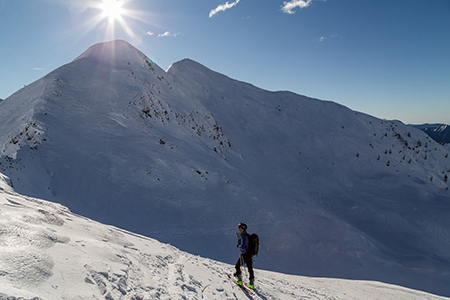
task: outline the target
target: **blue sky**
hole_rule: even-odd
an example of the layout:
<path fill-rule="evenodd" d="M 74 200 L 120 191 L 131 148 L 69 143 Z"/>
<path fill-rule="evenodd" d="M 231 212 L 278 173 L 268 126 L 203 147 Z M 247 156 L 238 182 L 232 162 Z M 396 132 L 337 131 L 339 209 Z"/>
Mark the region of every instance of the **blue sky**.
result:
<path fill-rule="evenodd" d="M 295 0 L 289 1 L 267 0 L 122 0 L 121 18 L 113 20 L 102 15 L 102 0 L 0 0 L 0 98 L 4 99 L 19 89 L 74 59 L 93 44 L 118 38 L 128 41 L 165 69 L 180 59 L 190 58 L 218 72 L 268 90 L 287 90 L 315 98 L 334 101 L 380 118 L 398 119 L 406 123 L 450 123 L 450 0 Z"/>

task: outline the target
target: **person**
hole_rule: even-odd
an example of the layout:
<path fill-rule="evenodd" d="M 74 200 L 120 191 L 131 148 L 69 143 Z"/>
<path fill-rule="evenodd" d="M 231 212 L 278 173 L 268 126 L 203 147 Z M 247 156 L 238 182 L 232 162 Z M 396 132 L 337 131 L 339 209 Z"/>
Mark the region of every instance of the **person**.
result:
<path fill-rule="evenodd" d="M 249 235 L 246 230 L 247 230 L 247 225 L 243 223 L 238 223 L 238 230 L 240 232 L 235 234 L 238 236 L 238 243 L 237 247 L 239 247 L 240 251 L 240 256 L 236 263 L 235 267 L 237 272 L 234 274 L 237 279 L 237 284 L 242 286 L 243 285 L 241 273 L 241 268 L 245 263 L 248 269 L 249 275 L 249 282 L 248 287 L 254 290 L 254 278 L 253 263 L 251 254 L 249 251 Z"/>

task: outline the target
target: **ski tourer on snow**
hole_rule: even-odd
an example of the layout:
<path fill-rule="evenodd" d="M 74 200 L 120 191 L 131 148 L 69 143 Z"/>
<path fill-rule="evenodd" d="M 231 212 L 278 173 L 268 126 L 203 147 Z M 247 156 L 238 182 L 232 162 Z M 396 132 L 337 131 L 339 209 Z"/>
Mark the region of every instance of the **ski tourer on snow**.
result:
<path fill-rule="evenodd" d="M 259 246 L 259 237 L 254 233 L 250 235 L 247 232 L 247 225 L 243 223 L 238 223 L 238 233 L 236 233 L 238 238 L 238 242 L 237 246 L 240 250 L 240 255 L 235 265 L 236 271 L 234 275 L 236 278 L 236 282 L 239 286 L 243 286 L 244 284 L 242 280 L 241 266 L 247 265 L 248 270 L 249 274 L 249 282 L 246 286 L 250 288 L 250 289 L 254 289 L 254 278 L 253 261 L 253 257 L 258 254 Z"/>

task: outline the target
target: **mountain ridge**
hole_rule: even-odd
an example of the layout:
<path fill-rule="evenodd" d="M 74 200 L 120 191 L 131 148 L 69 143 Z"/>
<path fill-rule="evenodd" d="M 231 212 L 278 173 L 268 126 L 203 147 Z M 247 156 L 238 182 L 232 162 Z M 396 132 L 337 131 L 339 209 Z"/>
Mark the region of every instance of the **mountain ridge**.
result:
<path fill-rule="evenodd" d="M 447 287 L 450 243 L 446 229 L 449 225 L 445 213 L 449 209 L 448 174 L 450 170 L 448 151 L 421 132 L 397 121 L 381 120 L 329 101 L 322 101 L 288 92 L 269 92 L 225 76 L 188 59 L 173 64 L 166 72 L 131 48 L 112 60 L 99 59 L 95 51 L 55 70 L 26 88 L 19 91 L 0 104 L 0 127 L 5 133 L 0 141 L 0 170 L 12 180 L 16 192 L 61 203 L 76 213 L 170 243 L 186 251 L 225 261 L 235 261 L 234 234 L 236 224 L 243 221 L 263 238 L 259 265 L 264 268 L 305 275 L 379 280 L 443 294 L 450 294 Z M 113 42 L 95 48 L 112 47 Z"/>
<path fill-rule="evenodd" d="M 447 144 L 450 143 L 450 129 L 449 125 L 445 124 L 431 124 L 425 123 L 427 124 L 414 125 L 410 125 L 421 130 L 425 132 L 426 133 L 437 142 L 439 143 L 443 143 Z"/>

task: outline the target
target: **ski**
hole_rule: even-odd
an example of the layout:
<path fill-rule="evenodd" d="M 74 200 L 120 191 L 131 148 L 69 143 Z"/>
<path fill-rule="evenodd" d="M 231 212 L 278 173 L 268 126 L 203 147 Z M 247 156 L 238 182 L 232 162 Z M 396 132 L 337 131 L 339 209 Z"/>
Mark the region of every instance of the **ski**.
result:
<path fill-rule="evenodd" d="M 238 285 L 236 279 L 232 276 L 228 274 L 227 275 L 234 284 L 235 284 L 248 294 L 252 296 L 256 295 L 255 294 L 251 289 L 247 287 L 247 284 L 243 285 Z"/>

